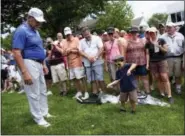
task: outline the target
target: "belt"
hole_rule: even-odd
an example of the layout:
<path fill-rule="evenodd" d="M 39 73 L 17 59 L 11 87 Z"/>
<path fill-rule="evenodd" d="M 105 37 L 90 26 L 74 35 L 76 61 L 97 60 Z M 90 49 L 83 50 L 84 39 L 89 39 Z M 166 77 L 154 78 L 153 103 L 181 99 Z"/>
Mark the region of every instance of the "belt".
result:
<path fill-rule="evenodd" d="M 43 64 L 43 60 L 30 59 L 31 60 L 32 60 L 41 64 Z"/>

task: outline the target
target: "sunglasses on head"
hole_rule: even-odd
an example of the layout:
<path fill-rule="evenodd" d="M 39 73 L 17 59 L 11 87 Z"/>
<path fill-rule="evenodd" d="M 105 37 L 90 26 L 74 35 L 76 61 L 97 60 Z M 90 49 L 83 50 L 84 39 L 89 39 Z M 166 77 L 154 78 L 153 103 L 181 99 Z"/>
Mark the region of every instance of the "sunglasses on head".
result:
<path fill-rule="evenodd" d="M 123 60 L 115 60 L 114 63 L 123 62 L 125 61 Z"/>
<path fill-rule="evenodd" d="M 132 31 L 129 33 L 134 34 L 138 33 L 138 31 Z"/>
<path fill-rule="evenodd" d="M 113 33 L 108 33 L 108 35 L 113 35 Z"/>

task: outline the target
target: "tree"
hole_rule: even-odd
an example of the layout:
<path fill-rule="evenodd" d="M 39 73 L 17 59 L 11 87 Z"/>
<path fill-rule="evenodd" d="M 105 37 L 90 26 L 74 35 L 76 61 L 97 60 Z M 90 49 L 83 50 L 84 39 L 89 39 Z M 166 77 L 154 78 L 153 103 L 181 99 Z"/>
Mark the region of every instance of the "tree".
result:
<path fill-rule="evenodd" d="M 103 10 L 105 4 L 107 0 L 56 0 L 2 0 L 2 9 L 1 16 L 2 22 L 1 20 L 2 27 L 2 31 L 1 29 L 2 33 L 4 29 L 8 25 L 17 27 L 21 22 L 25 20 L 27 12 L 31 7 L 37 7 L 43 10 L 47 23 L 44 23 L 42 29 L 43 30 L 49 35 L 47 36 L 56 36 L 56 33 L 60 31 L 62 32 L 65 26 L 76 27 L 83 18 L 92 13 L 96 13 Z"/>
<path fill-rule="evenodd" d="M 157 28 L 160 23 L 161 23 L 165 24 L 167 19 L 168 15 L 164 13 L 155 13 L 157 14 L 153 14 L 152 16 L 148 21 L 149 26 L 152 27 L 150 26 L 155 26 Z"/>
<path fill-rule="evenodd" d="M 7 49 L 11 49 L 12 38 L 12 34 L 9 35 L 5 38 L 3 38 L 5 39 L 1 38 L 1 44 L 2 48 Z"/>
<path fill-rule="evenodd" d="M 106 9 L 102 13 L 98 15 L 98 19 L 96 27 L 98 29 L 105 30 L 109 27 L 111 26 L 116 27 L 120 29 L 124 29 L 128 28 L 131 24 L 131 20 L 132 20 L 134 15 L 130 5 L 129 6 L 125 0 L 120 0 L 122 1 L 113 1 L 106 4 L 104 9 Z"/>

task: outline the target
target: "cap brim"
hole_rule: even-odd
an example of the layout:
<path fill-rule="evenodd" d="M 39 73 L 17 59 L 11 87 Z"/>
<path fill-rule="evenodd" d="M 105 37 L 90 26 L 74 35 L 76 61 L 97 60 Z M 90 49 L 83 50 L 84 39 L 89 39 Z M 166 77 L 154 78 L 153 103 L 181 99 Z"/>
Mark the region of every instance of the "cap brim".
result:
<path fill-rule="evenodd" d="M 109 32 L 106 33 L 108 34 L 113 34 L 114 32 L 113 31 L 109 31 Z"/>
<path fill-rule="evenodd" d="M 72 34 L 72 32 L 71 31 L 67 31 L 63 33 L 66 35 Z"/>
<path fill-rule="evenodd" d="M 147 31 L 151 33 L 156 33 L 156 31 Z"/>
<path fill-rule="evenodd" d="M 42 17 L 34 17 L 36 21 L 41 22 L 46 22 L 46 20 Z"/>
<path fill-rule="evenodd" d="M 137 33 L 139 32 L 135 30 L 131 31 L 133 30 L 129 31 L 132 33 Z"/>
<path fill-rule="evenodd" d="M 168 27 L 176 27 L 173 25 L 165 25 Z"/>

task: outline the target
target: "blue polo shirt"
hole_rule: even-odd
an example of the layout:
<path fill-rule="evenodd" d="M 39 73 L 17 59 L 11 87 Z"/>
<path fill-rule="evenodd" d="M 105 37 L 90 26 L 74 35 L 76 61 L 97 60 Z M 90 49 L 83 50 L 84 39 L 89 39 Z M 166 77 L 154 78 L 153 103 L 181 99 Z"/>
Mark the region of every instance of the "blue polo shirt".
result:
<path fill-rule="evenodd" d="M 121 92 L 127 93 L 125 92 L 130 92 L 137 88 L 137 81 L 136 81 L 134 73 L 133 73 L 129 76 L 127 76 L 127 72 L 128 70 L 131 66 L 131 64 L 125 64 L 121 69 L 117 70 L 116 75 L 116 80 L 120 80 L 120 86 Z"/>
<path fill-rule="evenodd" d="M 44 60 L 46 55 L 45 54 L 43 46 L 43 42 L 40 36 L 38 31 L 34 29 L 26 23 L 23 23 L 17 28 L 13 36 L 12 47 L 14 49 L 20 49 L 22 52 L 22 57 L 25 59 L 33 59 L 42 61 Z"/>

